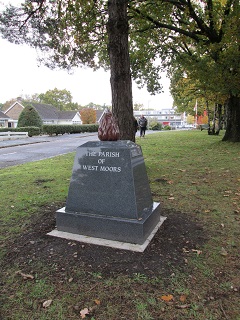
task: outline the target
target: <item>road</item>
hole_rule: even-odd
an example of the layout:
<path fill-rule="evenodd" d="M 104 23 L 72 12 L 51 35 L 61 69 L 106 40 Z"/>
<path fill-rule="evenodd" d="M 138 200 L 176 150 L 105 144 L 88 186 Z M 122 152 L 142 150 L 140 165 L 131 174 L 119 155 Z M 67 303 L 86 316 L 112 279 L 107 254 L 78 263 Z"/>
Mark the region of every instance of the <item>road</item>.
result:
<path fill-rule="evenodd" d="M 88 141 L 98 141 L 97 133 L 92 134 L 74 134 L 58 136 L 48 137 L 31 137 L 31 138 L 7 141 L 0 141 L 0 168 L 4 168 L 21 164 L 29 162 L 37 161 L 53 157 L 59 155 L 66 154 L 75 151 L 77 147 L 83 144 Z"/>
<path fill-rule="evenodd" d="M 13 140 L 0 141 L 0 169 L 22 164 L 29 162 L 37 161 L 53 157 L 59 155 L 70 153 L 75 151 L 77 147 L 83 144 L 88 141 L 99 141 L 97 133 L 86 133 L 82 134 L 66 134 L 59 136 L 44 136 L 42 137 L 40 136 L 23 139 Z M 155 131 L 147 130 L 145 135 L 156 133 Z M 139 138 L 139 131 L 137 135 Z"/>

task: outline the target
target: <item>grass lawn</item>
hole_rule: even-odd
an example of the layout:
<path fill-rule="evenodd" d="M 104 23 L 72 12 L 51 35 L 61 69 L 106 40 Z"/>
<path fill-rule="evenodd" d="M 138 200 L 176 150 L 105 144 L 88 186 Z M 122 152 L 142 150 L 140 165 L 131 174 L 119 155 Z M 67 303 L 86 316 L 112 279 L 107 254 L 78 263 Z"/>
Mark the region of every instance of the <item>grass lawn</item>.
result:
<path fill-rule="evenodd" d="M 45 234 L 55 227 L 55 211 L 65 205 L 71 174 L 74 157 L 74 153 L 32 163 L 1 169 L 0 208 L 1 230 L 1 305 L 0 318 L 4 320 L 68 320 L 73 319 L 110 320 L 130 319 L 179 320 L 183 319 L 196 320 L 240 320 L 240 227 L 240 144 L 221 142 L 222 136 L 208 136 L 205 131 L 169 131 L 148 135 L 143 139 L 137 138 L 136 143 L 141 145 L 154 201 L 161 202 L 162 213 L 167 219 L 143 254 L 91 245 L 50 237 Z"/>

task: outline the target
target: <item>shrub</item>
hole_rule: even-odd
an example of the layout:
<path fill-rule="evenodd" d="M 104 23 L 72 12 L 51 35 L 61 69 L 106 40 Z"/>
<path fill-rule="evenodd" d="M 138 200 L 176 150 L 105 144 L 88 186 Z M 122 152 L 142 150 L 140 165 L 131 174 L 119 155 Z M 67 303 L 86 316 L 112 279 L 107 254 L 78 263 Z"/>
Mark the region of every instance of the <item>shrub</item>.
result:
<path fill-rule="evenodd" d="M 163 130 L 171 130 L 171 126 L 167 125 L 163 127 Z"/>
<path fill-rule="evenodd" d="M 158 124 L 153 125 L 151 129 L 154 130 L 162 130 L 162 124 L 160 123 L 156 123 Z"/>
<path fill-rule="evenodd" d="M 20 115 L 19 116 L 18 123 L 17 127 L 37 127 L 41 128 L 43 123 L 42 124 L 42 120 L 40 116 L 34 107 L 30 105 L 27 105 L 22 111 Z"/>

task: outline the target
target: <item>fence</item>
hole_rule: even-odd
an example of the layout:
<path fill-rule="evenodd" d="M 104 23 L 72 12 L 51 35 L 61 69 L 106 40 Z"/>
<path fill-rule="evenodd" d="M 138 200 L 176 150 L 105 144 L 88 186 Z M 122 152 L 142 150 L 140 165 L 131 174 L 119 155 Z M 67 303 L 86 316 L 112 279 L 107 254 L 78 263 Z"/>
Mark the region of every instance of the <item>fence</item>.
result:
<path fill-rule="evenodd" d="M 28 132 L 14 132 L 9 131 L 7 132 L 0 132 L 0 140 L 9 140 L 14 139 L 27 138 L 28 136 Z"/>

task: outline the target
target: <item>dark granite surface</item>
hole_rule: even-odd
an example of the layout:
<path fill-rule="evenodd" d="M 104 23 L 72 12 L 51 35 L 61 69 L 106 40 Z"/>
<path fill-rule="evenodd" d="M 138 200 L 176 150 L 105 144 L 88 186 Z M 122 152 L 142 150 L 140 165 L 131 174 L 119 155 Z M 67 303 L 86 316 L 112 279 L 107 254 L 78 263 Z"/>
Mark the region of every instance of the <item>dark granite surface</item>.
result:
<path fill-rule="evenodd" d="M 77 148 L 66 206 L 66 208 L 62 209 L 57 212 L 57 226 L 58 230 L 115 240 L 137 243 L 142 243 L 158 222 L 160 218 L 160 208 L 159 204 L 153 203 L 149 184 L 141 148 L 136 144 L 130 141 L 121 140 L 119 141 L 94 141 L 86 143 Z"/>

